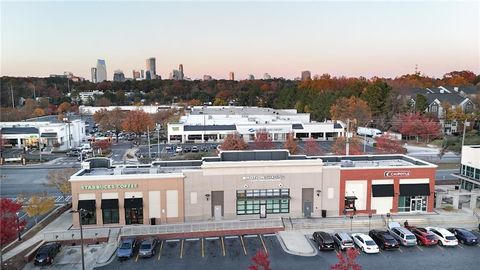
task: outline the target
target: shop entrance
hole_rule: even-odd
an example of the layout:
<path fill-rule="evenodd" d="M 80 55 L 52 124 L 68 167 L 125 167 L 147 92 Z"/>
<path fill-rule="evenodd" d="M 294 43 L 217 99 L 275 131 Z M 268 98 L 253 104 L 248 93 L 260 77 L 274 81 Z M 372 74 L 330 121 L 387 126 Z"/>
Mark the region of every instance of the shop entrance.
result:
<path fill-rule="evenodd" d="M 211 194 L 211 208 L 212 218 L 213 216 L 215 220 L 221 220 L 224 215 L 224 191 L 212 191 Z"/>
<path fill-rule="evenodd" d="M 313 210 L 313 188 L 303 188 L 302 191 L 302 197 L 303 213 L 304 217 L 311 217 L 311 214 Z"/>
<path fill-rule="evenodd" d="M 422 197 L 416 196 L 411 198 L 410 207 L 410 211 L 413 212 L 419 212 L 423 211 L 422 209 L 422 205 L 426 204 L 424 203 L 425 199 Z"/>

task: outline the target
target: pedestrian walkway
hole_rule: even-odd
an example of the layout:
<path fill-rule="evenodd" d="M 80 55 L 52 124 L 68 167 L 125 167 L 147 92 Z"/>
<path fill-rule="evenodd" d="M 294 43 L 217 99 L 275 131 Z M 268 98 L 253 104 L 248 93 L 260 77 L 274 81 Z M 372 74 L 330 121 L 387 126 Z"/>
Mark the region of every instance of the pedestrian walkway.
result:
<path fill-rule="evenodd" d="M 72 214 L 68 211 L 61 215 L 56 219 L 39 232 L 29 239 L 24 241 L 19 245 L 13 249 L 4 254 L 4 259 L 5 261 L 15 256 L 21 252 L 25 250 L 29 249 L 37 243 L 43 240 L 44 233 L 52 231 L 57 231 L 68 230 L 72 225 Z"/>
<path fill-rule="evenodd" d="M 120 228 L 111 228 L 109 238 L 107 244 L 103 249 L 103 253 L 99 256 L 96 262 L 96 267 L 102 266 L 108 264 L 115 253 L 116 250 L 118 246 L 118 243 L 121 230 Z"/>

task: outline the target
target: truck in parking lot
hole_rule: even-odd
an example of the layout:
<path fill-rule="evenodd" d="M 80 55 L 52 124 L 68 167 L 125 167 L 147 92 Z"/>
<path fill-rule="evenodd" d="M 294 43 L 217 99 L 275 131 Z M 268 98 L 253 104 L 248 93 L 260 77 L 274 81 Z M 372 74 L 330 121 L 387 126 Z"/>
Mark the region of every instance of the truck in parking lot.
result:
<path fill-rule="evenodd" d="M 366 136 L 374 138 L 382 135 L 382 131 L 378 129 L 372 128 L 362 127 L 358 127 L 357 130 L 357 134 L 360 136 Z"/>

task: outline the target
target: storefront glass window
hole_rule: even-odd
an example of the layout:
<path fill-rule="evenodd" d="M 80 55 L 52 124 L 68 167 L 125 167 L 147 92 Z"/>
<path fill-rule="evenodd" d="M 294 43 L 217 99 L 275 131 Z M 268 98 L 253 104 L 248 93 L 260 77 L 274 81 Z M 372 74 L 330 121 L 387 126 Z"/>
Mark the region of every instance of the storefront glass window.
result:
<path fill-rule="evenodd" d="M 103 219 L 103 223 L 106 224 L 114 224 L 119 223 L 119 209 L 103 209 L 102 211 Z"/>
<path fill-rule="evenodd" d="M 237 214 L 241 215 L 260 214 L 260 205 L 266 205 L 267 214 L 269 213 L 273 214 L 278 213 L 289 213 L 289 189 L 267 189 L 263 190 L 241 190 L 237 191 Z"/>
<path fill-rule="evenodd" d="M 127 225 L 134 224 L 143 224 L 143 207 L 141 208 L 125 208 L 125 215 L 126 223 Z"/>
<path fill-rule="evenodd" d="M 85 210 L 83 211 L 82 220 L 82 225 L 92 225 L 96 224 L 96 211 L 94 210 Z"/>

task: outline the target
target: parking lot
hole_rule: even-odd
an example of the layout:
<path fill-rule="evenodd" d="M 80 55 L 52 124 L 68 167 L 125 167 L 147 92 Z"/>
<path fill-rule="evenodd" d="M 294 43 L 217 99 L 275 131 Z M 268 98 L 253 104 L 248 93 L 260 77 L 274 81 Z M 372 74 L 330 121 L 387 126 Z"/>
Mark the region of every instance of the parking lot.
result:
<path fill-rule="evenodd" d="M 189 269 L 247 269 L 251 262 L 251 258 L 259 251 L 267 252 L 271 262 L 272 269 L 330 269 L 330 266 L 338 261 L 336 256 L 340 251 L 323 251 L 312 257 L 302 257 L 289 254 L 284 251 L 275 235 L 253 235 L 164 240 L 157 245 L 155 257 L 149 258 L 139 258 L 137 252 L 130 260 L 120 261 L 116 258 L 108 265 L 97 269 Z M 365 269 L 458 269 L 476 269 L 479 262 L 480 246 L 468 246 L 461 244 L 459 246 L 450 248 L 438 246 L 428 247 L 402 247 L 398 250 L 388 251 L 382 251 L 378 254 L 365 254 L 361 252 L 356 261 Z"/>

